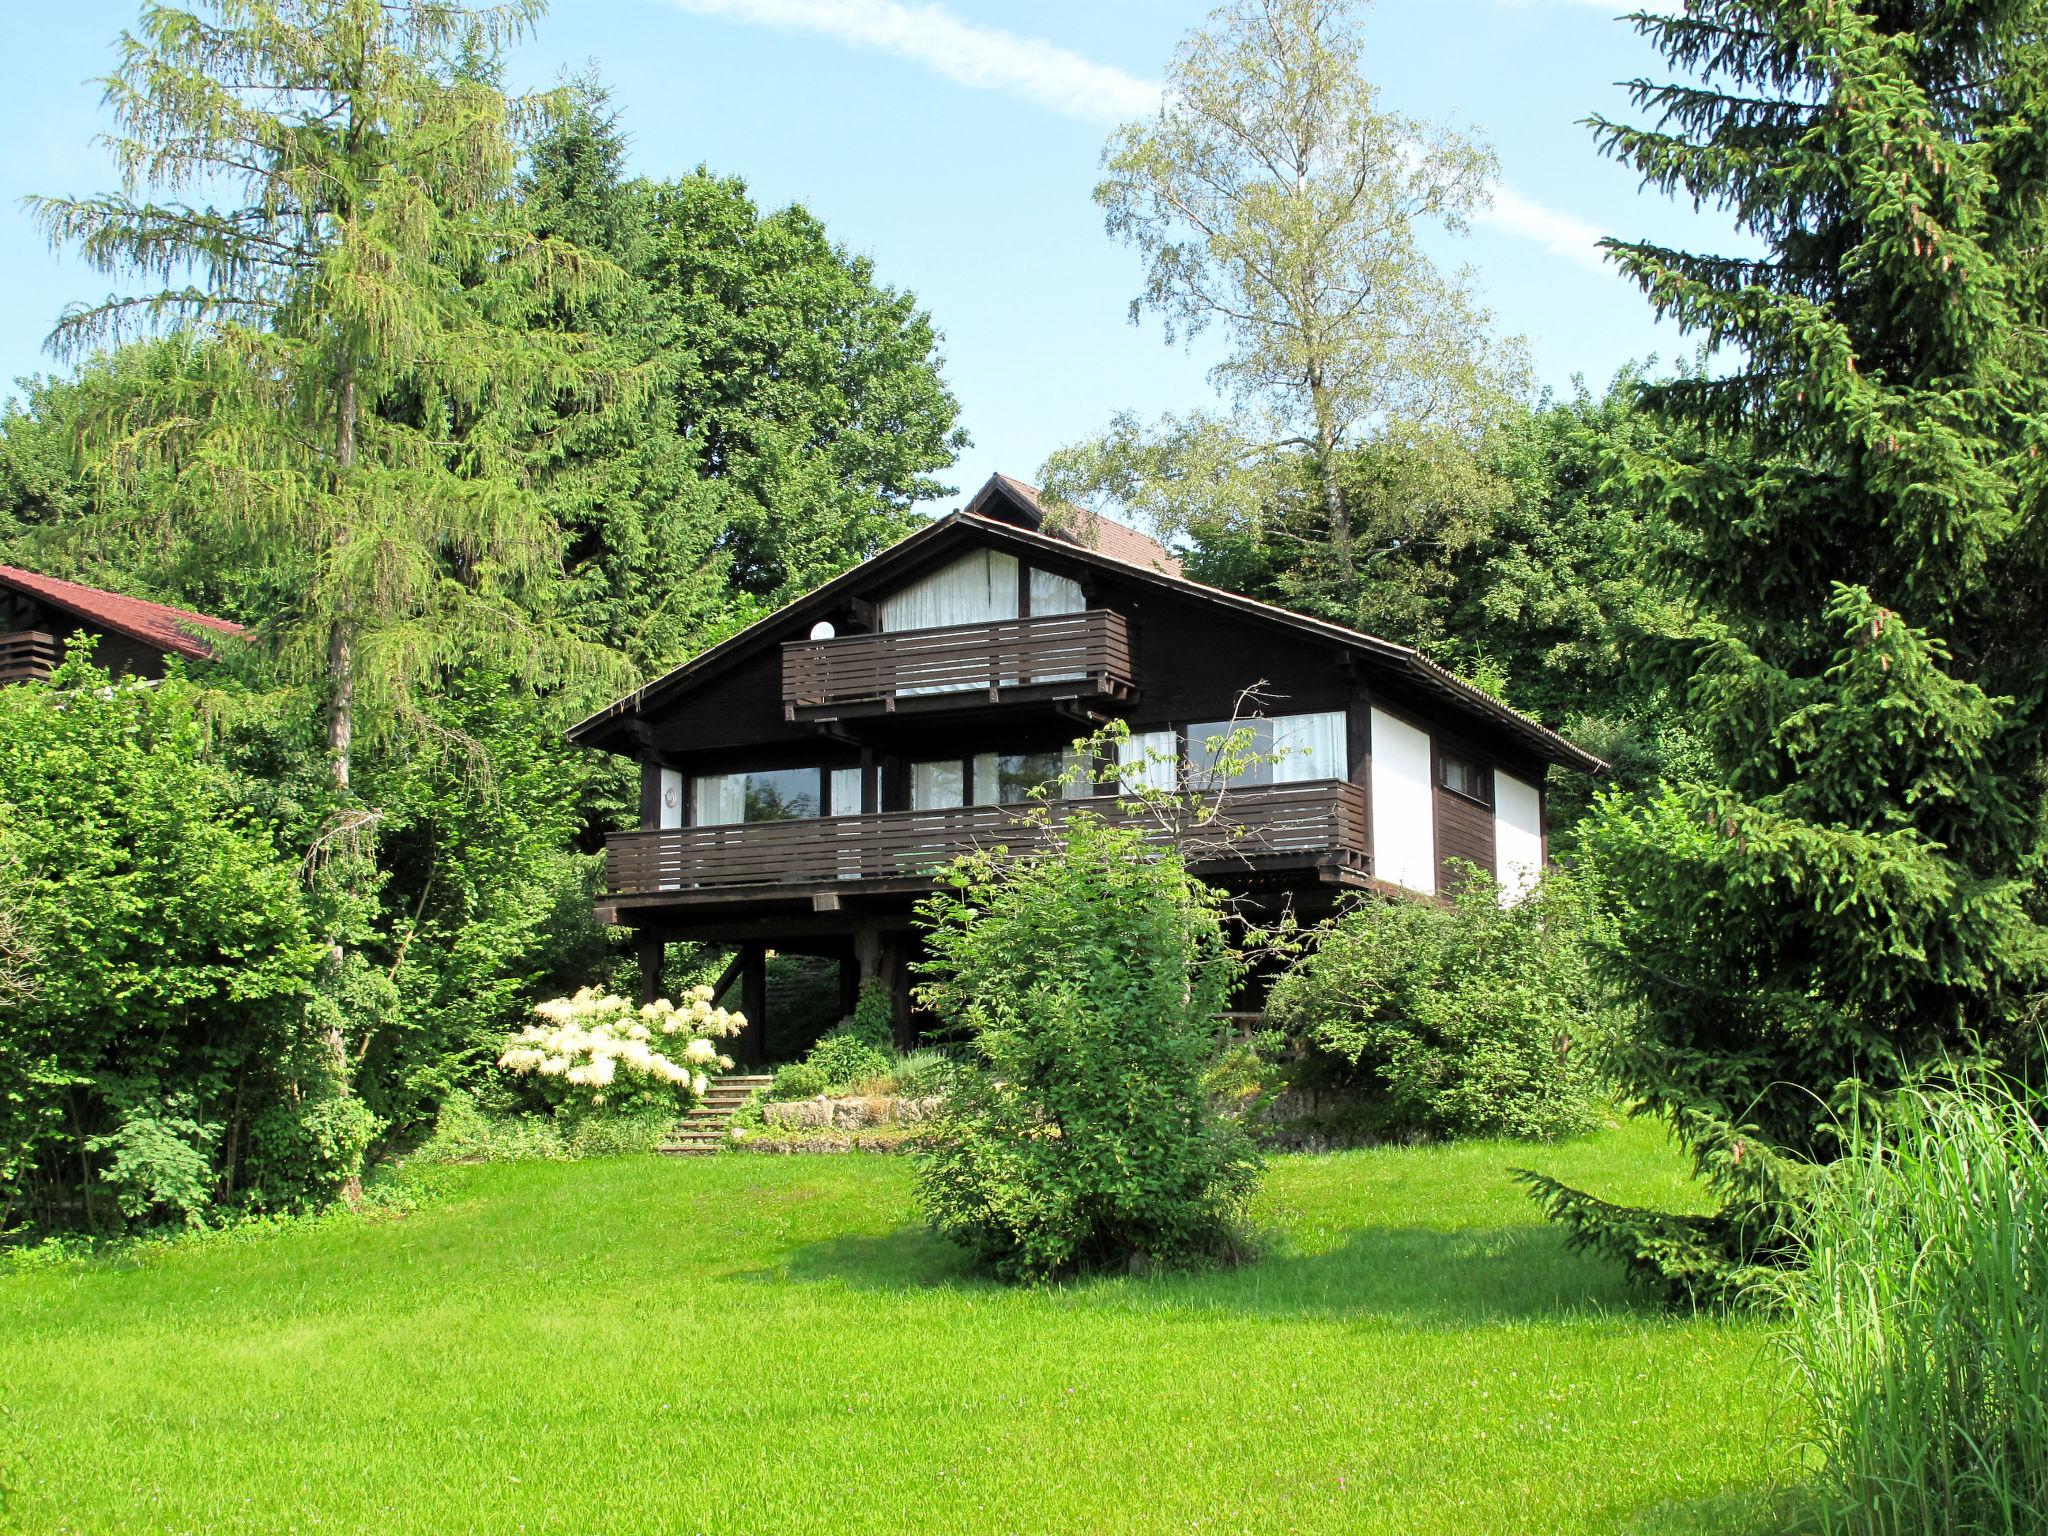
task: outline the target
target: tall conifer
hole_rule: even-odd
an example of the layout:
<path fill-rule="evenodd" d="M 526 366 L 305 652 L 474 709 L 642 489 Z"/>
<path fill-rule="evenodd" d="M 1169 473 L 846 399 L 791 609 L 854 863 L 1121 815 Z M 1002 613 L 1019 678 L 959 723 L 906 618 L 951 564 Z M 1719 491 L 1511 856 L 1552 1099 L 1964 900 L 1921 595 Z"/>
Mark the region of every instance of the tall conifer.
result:
<path fill-rule="evenodd" d="M 1883 1088 L 1958 1053 L 2028 1050 L 2027 1004 L 2045 975 L 2040 862 L 2048 679 L 2048 535 L 2041 450 L 2048 433 L 2048 200 L 2048 7 L 2039 0 L 1689 0 L 1681 14 L 1634 19 L 1688 83 L 1634 85 L 1653 127 L 1595 122 L 1605 146 L 1659 189 L 1724 209 L 1762 244 L 1761 255 L 1710 256 L 1620 240 L 1609 246 L 1659 310 L 1705 341 L 1719 365 L 1651 390 L 1651 402 L 1696 450 L 1628 464 L 1649 511 L 1669 527 L 1666 569 L 1690 619 L 1663 659 L 1712 743 L 1718 783 L 1675 785 L 1638 807 L 1610 799 L 1587 841 L 1609 888 L 1615 980 L 1641 1001 L 1639 1028 L 1615 1053 L 1629 1093 L 1673 1125 L 1724 1207 L 1707 1218 L 1624 1210 L 1539 1178 L 1538 1194 L 1579 1236 L 1680 1292 L 1727 1295 L 1772 1248 L 1856 1083 Z"/>

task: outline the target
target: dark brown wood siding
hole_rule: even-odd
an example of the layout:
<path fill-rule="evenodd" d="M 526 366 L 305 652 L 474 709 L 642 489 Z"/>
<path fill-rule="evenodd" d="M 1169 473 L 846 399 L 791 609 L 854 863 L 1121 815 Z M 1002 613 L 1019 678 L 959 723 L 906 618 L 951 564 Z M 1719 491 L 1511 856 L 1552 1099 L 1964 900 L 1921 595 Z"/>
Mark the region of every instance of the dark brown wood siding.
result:
<path fill-rule="evenodd" d="M 1438 889 L 1448 892 L 1465 872 L 1455 861 L 1468 861 L 1490 875 L 1495 869 L 1495 835 L 1493 810 L 1438 784 L 1434 790 Z"/>

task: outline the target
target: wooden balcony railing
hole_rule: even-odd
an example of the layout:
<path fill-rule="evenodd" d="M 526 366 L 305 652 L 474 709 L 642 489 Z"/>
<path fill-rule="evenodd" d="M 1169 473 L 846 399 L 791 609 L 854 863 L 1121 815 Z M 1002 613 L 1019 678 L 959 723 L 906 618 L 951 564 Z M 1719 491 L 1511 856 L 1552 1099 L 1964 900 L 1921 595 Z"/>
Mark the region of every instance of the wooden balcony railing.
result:
<path fill-rule="evenodd" d="M 1112 610 L 1089 611 L 894 633 L 866 634 L 785 643 L 783 650 L 783 701 L 788 719 L 893 711 L 910 700 L 914 708 L 973 696 L 990 703 L 1029 689 L 1029 697 L 1047 693 L 1115 698 L 1127 697 L 1134 686 L 1127 620 Z"/>
<path fill-rule="evenodd" d="M 1034 831 L 1018 822 L 1023 807 L 969 806 L 949 809 L 621 833 L 607 838 L 606 896 L 613 899 L 720 888 L 820 885 L 853 881 L 922 879 L 957 855 L 979 846 L 1021 845 Z M 1194 865 L 1227 873 L 1233 864 L 1251 867 L 1278 859 L 1312 865 L 1325 859 L 1360 873 L 1367 873 L 1365 796 L 1361 786 L 1343 781 L 1320 781 L 1231 789 L 1201 825 L 1180 829 L 1181 845 Z M 1124 821 L 1113 796 L 1056 801 L 1057 809 L 1084 807 Z M 1160 841 L 1173 835 L 1161 826 Z"/>
<path fill-rule="evenodd" d="M 41 631 L 18 631 L 0 635 L 0 684 L 46 679 L 61 659 L 63 646 L 55 636 Z"/>

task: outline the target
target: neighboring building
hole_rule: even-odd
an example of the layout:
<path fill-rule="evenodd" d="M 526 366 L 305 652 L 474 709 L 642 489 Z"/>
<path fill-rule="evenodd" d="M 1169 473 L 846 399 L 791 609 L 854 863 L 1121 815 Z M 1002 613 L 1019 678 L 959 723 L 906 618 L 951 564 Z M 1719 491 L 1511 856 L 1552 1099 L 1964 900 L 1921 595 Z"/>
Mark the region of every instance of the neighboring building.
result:
<path fill-rule="evenodd" d="M 96 637 L 95 662 L 113 673 L 148 679 L 161 678 L 170 654 L 196 660 L 212 658 L 214 637 L 242 635 L 242 627 L 229 621 L 0 565 L 0 684 L 45 679 L 62 658 L 67 640 L 79 631 Z"/>
<path fill-rule="evenodd" d="M 1407 647 L 1184 580 L 1176 559 L 1154 541 L 1101 517 L 1051 518 L 1028 485 L 997 475 L 968 504 L 572 728 L 571 740 L 631 757 L 642 766 L 641 830 L 611 836 L 600 914 L 638 930 L 648 987 L 660 987 L 660 944 L 684 940 L 735 947 L 752 1049 L 759 1053 L 767 950 L 838 958 L 846 1000 L 863 976 L 885 980 L 896 1002 L 899 1037 L 908 1040 L 912 910 L 939 862 L 976 843 L 1000 840 L 1029 789 L 1062 773 L 1064 748 L 1113 717 L 1129 722 L 1128 762 L 1165 752 L 1199 772 L 1206 744 L 1252 713 L 1259 748 L 1279 751 L 1229 788 L 1225 820 L 1245 833 L 1233 846 L 1192 848 L 1198 870 L 1249 900 L 1318 917 L 1349 893 L 1380 888 L 1435 894 L 1467 859 L 1519 891 L 1545 862 L 1545 778 L 1551 766 L 1599 772 L 1598 760 Z"/>

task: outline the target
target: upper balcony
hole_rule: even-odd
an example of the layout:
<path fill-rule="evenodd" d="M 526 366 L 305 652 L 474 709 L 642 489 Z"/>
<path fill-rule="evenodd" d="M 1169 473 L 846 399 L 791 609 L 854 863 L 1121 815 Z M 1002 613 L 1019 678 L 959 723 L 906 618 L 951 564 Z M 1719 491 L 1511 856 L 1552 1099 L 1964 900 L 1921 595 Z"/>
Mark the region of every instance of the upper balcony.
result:
<path fill-rule="evenodd" d="M 1127 620 L 1109 609 L 1086 611 L 891 633 L 864 634 L 784 643 L 782 666 L 784 713 L 788 720 L 814 721 L 910 712 L 953 711 L 992 704 L 1073 700 L 1112 702 L 1128 699 L 1135 689 Z"/>
<path fill-rule="evenodd" d="M 28 630 L 0 634 L 0 684 L 4 684 L 47 679 L 61 659 L 63 647 L 55 636 L 41 631 Z"/>
<path fill-rule="evenodd" d="M 935 870 L 963 852 L 999 844 L 1017 846 L 1039 834 L 1017 806 L 973 805 L 942 809 L 628 832 L 608 837 L 603 906 L 661 906 L 812 893 L 928 889 Z M 1191 825 L 1171 829 L 1142 813 L 1126 812 L 1112 795 L 1054 801 L 1054 811 L 1084 807 L 1114 820 L 1132 820 L 1153 830 L 1159 841 L 1176 840 L 1193 867 L 1215 878 L 1288 871 L 1345 884 L 1364 884 L 1370 875 L 1364 790 L 1348 781 L 1325 780 L 1230 789 Z"/>

